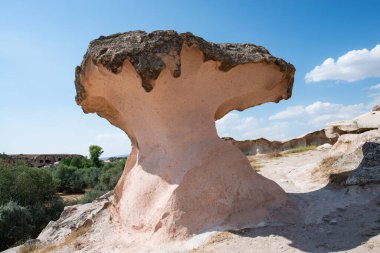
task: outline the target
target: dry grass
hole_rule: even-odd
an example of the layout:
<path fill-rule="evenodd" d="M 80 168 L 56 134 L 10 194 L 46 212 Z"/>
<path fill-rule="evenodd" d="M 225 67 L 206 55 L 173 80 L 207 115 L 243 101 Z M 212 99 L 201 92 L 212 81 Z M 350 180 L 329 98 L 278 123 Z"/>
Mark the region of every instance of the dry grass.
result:
<path fill-rule="evenodd" d="M 36 250 L 41 246 L 37 245 L 33 245 L 27 244 L 29 245 L 25 245 L 21 247 L 18 251 L 18 253 L 27 253 L 36 252 Z"/>
<path fill-rule="evenodd" d="M 334 156 L 332 157 L 327 157 L 322 160 L 319 166 L 320 167 L 315 168 L 312 173 L 313 177 L 317 178 L 318 179 L 328 179 L 329 182 L 335 185 L 343 185 L 351 173 L 351 171 L 344 171 L 343 169 L 336 165 L 337 160 L 338 161 L 339 157 Z"/>
<path fill-rule="evenodd" d="M 199 248 L 193 248 L 190 252 L 194 253 L 201 252 L 208 252 L 210 251 L 205 251 L 205 247 L 206 248 L 210 245 L 221 242 L 228 239 L 232 238 L 233 234 L 231 232 L 225 231 L 224 232 L 220 232 L 215 234 L 210 237 L 208 241 Z"/>
<path fill-rule="evenodd" d="M 268 157 L 266 158 L 272 159 L 276 158 L 283 157 L 283 154 L 278 151 L 274 151 L 266 155 Z"/>
<path fill-rule="evenodd" d="M 285 151 L 285 154 L 290 154 L 304 152 L 312 150 L 314 150 L 318 147 L 315 145 L 311 145 L 309 146 L 304 146 L 298 147 Z"/>
<path fill-rule="evenodd" d="M 71 245 L 76 249 L 81 249 L 82 245 L 82 243 L 78 241 L 78 238 L 91 231 L 91 226 L 83 226 L 73 231 L 67 236 L 63 242 L 56 244 L 51 245 L 44 247 L 41 245 L 25 245 L 18 251 L 21 253 L 50 253 L 65 246 L 69 246 Z"/>
<path fill-rule="evenodd" d="M 331 174 L 337 172 L 335 168 L 334 164 L 338 159 L 338 157 L 327 157 L 323 159 L 317 168 L 316 168 L 312 171 L 312 175 L 315 177 L 325 178 L 329 178 Z"/>
<path fill-rule="evenodd" d="M 259 172 L 261 168 L 265 167 L 257 161 L 252 157 L 248 157 L 248 159 L 252 168 L 255 172 Z"/>
<path fill-rule="evenodd" d="M 210 238 L 209 239 L 207 243 L 208 244 L 212 244 L 217 243 L 223 241 L 232 237 L 232 233 L 228 232 L 224 231 L 226 232 L 221 232 L 214 235 Z"/>
<path fill-rule="evenodd" d="M 75 202 L 79 201 L 84 194 L 68 194 L 58 193 L 59 196 L 66 202 Z"/>

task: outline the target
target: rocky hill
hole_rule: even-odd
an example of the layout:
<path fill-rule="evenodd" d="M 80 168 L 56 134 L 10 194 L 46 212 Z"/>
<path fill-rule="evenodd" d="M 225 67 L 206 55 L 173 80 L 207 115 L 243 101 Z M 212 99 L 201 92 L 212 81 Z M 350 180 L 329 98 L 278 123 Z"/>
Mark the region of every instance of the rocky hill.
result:
<path fill-rule="evenodd" d="M 83 156 L 82 155 L 74 154 L 17 154 L 13 155 L 3 155 L 4 160 L 8 163 L 13 163 L 17 161 L 23 161 L 33 167 L 42 167 L 50 165 L 52 165 L 55 163 L 60 161 L 65 158 L 72 158 L 76 157 L 83 158 Z"/>

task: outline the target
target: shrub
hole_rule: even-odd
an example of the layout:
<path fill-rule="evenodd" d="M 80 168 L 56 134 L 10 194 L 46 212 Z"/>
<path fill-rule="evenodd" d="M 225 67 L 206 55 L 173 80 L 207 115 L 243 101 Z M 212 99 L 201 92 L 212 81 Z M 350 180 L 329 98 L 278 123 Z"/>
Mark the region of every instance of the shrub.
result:
<path fill-rule="evenodd" d="M 57 191 L 67 193 L 79 193 L 83 192 L 83 191 L 85 184 L 84 180 L 83 180 L 81 172 L 78 168 L 70 166 L 63 165 L 59 165 L 54 171 L 53 169 L 53 176 L 56 181 L 58 182 Z"/>
<path fill-rule="evenodd" d="M 5 204 L 0 205 L 0 250 L 4 250 L 12 246 L 17 242 L 22 241 L 28 239 L 34 228 L 31 224 L 32 220 L 32 216 L 28 210 L 28 209 L 19 205 L 16 202 L 10 201 Z"/>
<path fill-rule="evenodd" d="M 99 177 L 101 173 L 101 168 L 93 167 L 89 167 L 91 168 L 86 168 L 80 169 L 80 173 L 85 184 L 85 187 L 90 188 L 94 188 L 97 184 L 99 181 Z"/>
<path fill-rule="evenodd" d="M 48 169 L 40 169 L 29 167 L 27 164 L 18 162 L 12 165 L 6 164 L 0 160 L 0 204 L 6 212 L 2 215 L 2 219 L 8 222 L 5 224 L 0 222 L 0 230 L 3 229 L 11 231 L 16 231 L 8 235 L 0 231 L 0 245 L 4 245 L 11 246 L 8 238 L 12 238 L 12 243 L 31 237 L 37 236 L 50 220 L 56 220 L 59 216 L 63 209 L 63 203 L 61 199 L 57 197 L 55 193 L 56 189 L 56 185 Z M 16 214 L 12 216 L 6 211 L 11 209 L 20 214 L 20 219 Z M 25 230 L 18 231 L 21 223 Z"/>
<path fill-rule="evenodd" d="M 92 202 L 94 200 L 103 195 L 107 192 L 109 192 L 105 190 L 93 189 L 84 194 L 82 198 L 80 199 L 79 203 L 83 204 Z"/>
<path fill-rule="evenodd" d="M 121 159 L 116 161 L 108 163 L 105 163 L 101 169 L 95 170 L 99 168 L 92 168 L 92 171 L 94 171 L 94 174 L 98 173 L 97 181 L 94 188 L 90 191 L 85 193 L 83 197 L 81 198 L 80 203 L 88 203 L 99 197 L 109 191 L 114 189 L 123 171 L 125 164 L 126 159 Z M 86 170 L 82 173 L 92 173 L 91 170 L 83 169 Z M 92 181 L 92 185 L 95 181 L 95 177 Z"/>
<path fill-rule="evenodd" d="M 125 159 L 122 159 L 117 161 L 108 163 L 103 166 L 101 173 L 99 177 L 99 183 L 96 187 L 101 190 L 112 190 L 116 185 L 118 181 L 122 174 L 125 164 Z"/>
<path fill-rule="evenodd" d="M 24 163 L 17 163 L 14 165 L 6 165 L 0 161 L 0 204 L 3 204 L 11 200 L 15 201 L 22 206 L 33 205 L 37 203 L 44 203 L 55 197 L 55 193 L 56 185 L 51 175 L 47 169 L 40 168 L 40 169 L 30 167 Z"/>

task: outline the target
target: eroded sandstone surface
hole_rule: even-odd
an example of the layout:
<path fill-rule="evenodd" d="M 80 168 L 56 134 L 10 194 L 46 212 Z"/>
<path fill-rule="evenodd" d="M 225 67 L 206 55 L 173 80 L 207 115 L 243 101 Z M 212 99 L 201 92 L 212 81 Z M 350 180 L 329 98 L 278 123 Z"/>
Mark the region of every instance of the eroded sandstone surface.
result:
<path fill-rule="evenodd" d="M 236 229 L 248 226 L 254 226 L 264 221 L 269 222 L 287 219 L 277 209 L 287 207 L 287 197 L 284 191 L 274 182 L 254 172 L 244 154 L 237 148 L 219 138 L 216 132 L 215 121 L 234 109 L 241 110 L 268 102 L 276 102 L 290 97 L 295 69 L 291 64 L 272 56 L 265 48 L 251 44 L 222 44 L 210 43 L 189 33 L 179 34 L 173 31 L 157 31 L 150 33 L 135 31 L 100 38 L 91 42 L 80 67 L 76 69 L 76 100 L 86 113 L 96 113 L 124 131 L 131 138 L 132 150 L 122 176 L 115 189 L 115 199 L 113 207 L 113 220 L 127 231 L 142 232 L 159 241 L 182 238 L 212 229 Z"/>

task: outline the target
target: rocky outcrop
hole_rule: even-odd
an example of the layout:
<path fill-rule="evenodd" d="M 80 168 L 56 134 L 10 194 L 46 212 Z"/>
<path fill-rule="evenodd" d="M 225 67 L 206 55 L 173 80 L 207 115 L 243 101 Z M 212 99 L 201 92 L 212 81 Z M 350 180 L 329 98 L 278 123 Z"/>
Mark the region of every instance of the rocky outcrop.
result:
<path fill-rule="evenodd" d="M 358 184 L 360 185 L 370 183 L 380 183 L 380 136 L 370 139 L 361 147 L 363 156 L 361 161 L 357 168 L 352 172 L 346 181 L 346 185 L 353 185 Z"/>
<path fill-rule="evenodd" d="M 19 154 L 15 155 L 6 155 L 7 159 L 5 161 L 8 163 L 13 163 L 17 161 L 21 161 L 25 162 L 31 166 L 34 167 L 42 167 L 50 165 L 52 165 L 55 163 L 60 161 L 65 158 L 72 158 L 76 157 L 83 158 L 83 155 L 71 154 L 22 154 Z"/>
<path fill-rule="evenodd" d="M 228 142 L 236 146 L 246 155 L 266 154 L 268 153 L 285 151 L 291 149 L 303 146 L 308 146 L 312 145 L 319 146 L 327 143 L 330 144 L 334 144 L 337 139 L 336 137 L 330 138 L 326 137 L 325 130 L 319 130 L 304 135 L 304 136 L 286 141 L 270 141 L 266 139 L 262 138 L 254 140 L 237 141 L 232 138 L 228 137 L 224 137 L 223 139 Z"/>
<path fill-rule="evenodd" d="M 83 227 L 91 227 L 102 211 L 109 207 L 112 202 L 113 198 L 113 193 L 112 191 L 100 197 L 91 203 L 74 205 L 72 206 L 66 206 L 60 217 L 57 221 L 50 221 L 49 223 L 39 235 L 37 239 L 41 242 L 42 245 L 57 244 L 65 240 L 66 237 L 73 232 Z"/>
<path fill-rule="evenodd" d="M 241 110 L 268 102 L 276 102 L 290 97 L 295 69 L 291 64 L 270 55 L 266 49 L 252 44 L 219 44 L 207 42 L 189 33 L 179 34 L 173 31 L 158 31 L 150 33 L 137 31 L 103 37 L 91 42 L 81 65 L 77 67 L 75 83 L 77 91 L 76 101 L 86 113 L 96 113 L 127 133 L 132 142 L 132 151 L 128 158 L 123 174 L 115 189 L 114 218 L 125 232 L 149 234 L 149 238 L 159 241 L 182 238 L 211 229 L 235 229 L 283 218 L 275 211 L 287 204 L 287 195 L 276 183 L 253 172 L 245 156 L 236 148 L 218 137 L 215 126 L 215 120 L 219 119 L 232 110 Z"/>
<path fill-rule="evenodd" d="M 335 122 L 330 124 L 326 127 L 326 136 L 330 138 L 335 138 L 341 135 L 349 133 L 360 133 L 371 130 L 380 128 L 380 111 L 373 110 L 373 111 L 363 114 L 352 120 L 348 120 Z"/>
<path fill-rule="evenodd" d="M 330 150 L 328 155 L 322 163 L 320 167 L 316 169 L 316 173 L 330 178 L 330 181 L 337 181 L 337 180 L 345 185 L 362 185 L 370 183 L 380 183 L 380 130 L 372 130 L 359 134 L 347 134 L 340 136 L 338 140 Z"/>
<path fill-rule="evenodd" d="M 372 111 L 380 111 L 380 104 L 376 105 L 372 108 Z"/>

